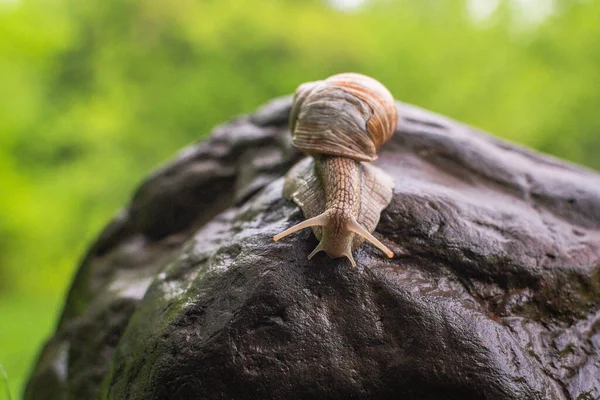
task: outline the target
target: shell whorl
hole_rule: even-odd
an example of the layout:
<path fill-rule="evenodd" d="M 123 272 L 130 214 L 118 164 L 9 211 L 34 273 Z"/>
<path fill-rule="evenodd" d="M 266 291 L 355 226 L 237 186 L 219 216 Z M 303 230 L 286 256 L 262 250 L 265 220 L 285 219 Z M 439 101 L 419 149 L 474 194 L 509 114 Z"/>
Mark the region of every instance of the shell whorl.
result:
<path fill-rule="evenodd" d="M 375 79 L 356 73 L 345 73 L 332 76 L 322 81 L 311 82 L 300 85 L 296 91 L 290 117 L 290 124 L 293 137 L 292 142 L 294 147 L 311 155 L 324 154 L 347 157 L 359 161 L 372 161 L 376 159 L 378 148 L 391 137 L 397 125 L 397 113 L 394 98 L 388 90 Z"/>

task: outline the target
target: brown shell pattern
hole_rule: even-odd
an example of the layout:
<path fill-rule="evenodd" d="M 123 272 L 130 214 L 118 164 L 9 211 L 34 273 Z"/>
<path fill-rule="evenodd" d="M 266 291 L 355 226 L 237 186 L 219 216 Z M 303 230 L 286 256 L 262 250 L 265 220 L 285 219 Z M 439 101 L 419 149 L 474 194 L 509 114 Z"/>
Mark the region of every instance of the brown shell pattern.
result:
<path fill-rule="evenodd" d="M 397 114 L 395 102 L 390 92 L 375 79 L 357 73 L 345 73 L 332 76 L 322 81 L 311 82 L 300 85 L 296 92 L 290 116 L 290 124 L 293 136 L 293 146 L 311 155 L 322 154 L 347 157 L 359 161 L 372 161 L 376 159 L 378 148 L 391 137 L 397 125 Z"/>

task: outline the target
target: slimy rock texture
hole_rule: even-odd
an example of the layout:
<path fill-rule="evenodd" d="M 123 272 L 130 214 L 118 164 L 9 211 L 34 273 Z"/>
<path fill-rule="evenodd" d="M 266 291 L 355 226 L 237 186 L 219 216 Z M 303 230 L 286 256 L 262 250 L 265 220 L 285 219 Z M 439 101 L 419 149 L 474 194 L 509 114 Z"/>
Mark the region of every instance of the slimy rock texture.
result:
<path fill-rule="evenodd" d="M 306 257 L 318 242 L 307 229 L 274 244 L 271 237 L 305 218 L 297 206 L 282 197 L 283 176 L 303 155 L 292 149 L 288 121 L 291 98 L 283 98 L 215 129 L 209 139 L 184 149 L 173 161 L 146 178 L 122 212 L 106 227 L 81 264 L 55 333 L 42 350 L 26 388 L 25 399 L 129 399 L 134 400 L 191 399 L 596 399 L 600 397 L 600 174 L 510 144 L 452 120 L 400 102 L 398 130 L 374 163 L 395 178 L 393 201 L 383 213 L 375 234 L 396 256 L 390 260 L 367 242 L 353 252 L 359 268 L 352 268 L 347 259 L 331 259 L 321 253 L 309 261 Z"/>

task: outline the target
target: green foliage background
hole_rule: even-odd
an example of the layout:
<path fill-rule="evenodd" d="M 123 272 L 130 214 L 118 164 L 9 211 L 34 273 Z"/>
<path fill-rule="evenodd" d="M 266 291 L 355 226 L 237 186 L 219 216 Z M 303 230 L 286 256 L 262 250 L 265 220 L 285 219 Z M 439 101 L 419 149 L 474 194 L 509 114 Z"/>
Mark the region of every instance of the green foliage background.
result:
<path fill-rule="evenodd" d="M 8 372 L 12 392 L 17 395 L 42 341 L 50 334 L 77 262 L 99 231 L 127 200 L 141 178 L 183 146 L 204 137 L 214 125 L 240 113 L 249 112 L 271 98 L 292 92 L 299 83 L 346 71 L 368 73 L 383 82 L 397 98 L 440 112 L 532 147 L 600 170 L 600 5 L 599 1 L 551 0 L 539 2 L 553 5 L 552 13 L 542 18 L 541 11 L 525 12 L 517 0 L 503 0 L 491 17 L 474 19 L 465 0 L 371 0 L 357 10 L 340 10 L 321 0 L 178 0 L 0 0 L 0 257 L 0 361 Z"/>

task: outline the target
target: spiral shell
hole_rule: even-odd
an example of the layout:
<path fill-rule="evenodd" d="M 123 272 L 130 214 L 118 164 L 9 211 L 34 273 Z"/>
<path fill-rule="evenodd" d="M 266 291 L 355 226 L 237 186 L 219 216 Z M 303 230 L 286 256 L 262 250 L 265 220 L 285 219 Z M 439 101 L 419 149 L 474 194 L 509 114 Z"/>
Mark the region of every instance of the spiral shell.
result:
<path fill-rule="evenodd" d="M 293 136 L 292 142 L 295 148 L 312 155 L 323 154 L 346 157 L 359 161 L 372 161 L 376 159 L 379 147 L 389 139 L 394 132 L 397 124 L 397 113 L 394 98 L 388 90 L 375 79 L 356 73 L 345 73 L 332 76 L 322 81 L 311 82 L 300 85 L 296 92 L 290 116 L 290 123 Z"/>

